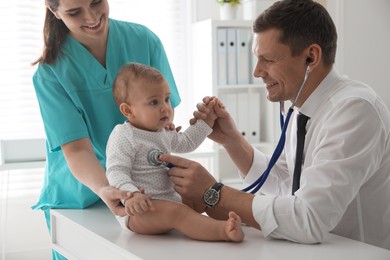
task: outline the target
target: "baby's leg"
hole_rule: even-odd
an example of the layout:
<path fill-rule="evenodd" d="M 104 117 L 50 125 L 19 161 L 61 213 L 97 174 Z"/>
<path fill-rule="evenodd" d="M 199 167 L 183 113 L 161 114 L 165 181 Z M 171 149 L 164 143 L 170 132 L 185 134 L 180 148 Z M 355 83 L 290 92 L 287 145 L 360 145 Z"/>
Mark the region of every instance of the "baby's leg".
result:
<path fill-rule="evenodd" d="M 229 220 L 216 220 L 207 216 L 200 214 L 184 204 L 169 201 L 159 200 L 152 200 L 156 211 L 149 211 L 143 214 L 129 217 L 129 221 L 128 226 L 132 231 L 143 234 L 158 234 L 165 233 L 173 229 L 177 229 L 185 235 L 193 239 L 207 241 L 230 241 L 241 242 L 244 238 L 244 234 L 241 227 L 241 218 L 233 212 L 229 212 Z"/>
<path fill-rule="evenodd" d="M 184 234 L 189 237 L 197 240 L 208 241 L 230 241 L 239 242 L 243 241 L 244 237 L 244 233 L 241 227 L 241 220 L 239 216 L 233 212 L 229 213 L 229 220 L 217 220 L 204 215 L 198 213 L 190 208 L 186 206 L 178 211 L 175 215 L 175 219 L 172 219 L 172 223 L 174 228 L 180 231 Z"/>
<path fill-rule="evenodd" d="M 225 225 L 225 231 L 227 236 L 233 241 L 239 242 L 243 240 L 244 236 L 244 233 L 241 227 L 241 219 L 235 212 L 231 211 L 230 213 L 229 211 L 229 218 L 226 222 Z"/>
<path fill-rule="evenodd" d="M 175 202 L 162 200 L 152 200 L 153 205 L 155 209 L 154 211 L 148 211 L 144 213 L 133 216 L 129 216 L 128 223 L 128 228 L 133 231 L 137 233 L 149 235 L 160 234 L 168 232 L 174 228 L 168 220 L 172 217 L 173 211 L 181 205 L 181 204 Z"/>

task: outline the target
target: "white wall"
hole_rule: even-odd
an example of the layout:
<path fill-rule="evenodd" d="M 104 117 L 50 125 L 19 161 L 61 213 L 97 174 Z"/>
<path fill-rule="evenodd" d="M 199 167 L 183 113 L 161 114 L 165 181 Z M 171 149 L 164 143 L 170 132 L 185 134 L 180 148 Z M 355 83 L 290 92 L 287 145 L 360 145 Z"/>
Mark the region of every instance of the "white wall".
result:
<path fill-rule="evenodd" d="M 342 74 L 346 74 L 352 79 L 360 80 L 370 85 L 383 99 L 390 109 L 390 76 L 385 76 L 390 73 L 390 35 L 390 0 L 321 0 L 320 2 L 328 7 L 330 13 L 335 22 L 339 34 L 338 49 L 335 68 Z M 198 21 L 206 19 L 219 19 L 219 5 L 213 0 L 193 0 L 194 14 L 194 21 Z M 242 7 L 240 13 L 239 18 L 242 18 Z M 266 0 L 260 0 L 261 3 Z"/>
<path fill-rule="evenodd" d="M 219 10 L 220 5 L 218 4 L 216 0 L 192 0 L 192 6 L 194 11 L 193 16 L 193 20 L 194 22 L 203 20 L 208 19 L 219 19 L 220 15 Z M 238 8 L 237 19 L 253 20 L 249 18 L 252 17 L 254 18 L 258 15 L 255 15 L 256 11 L 259 13 L 277 0 L 242 0 L 242 4 Z M 251 11 L 248 7 L 252 7 L 256 9 Z"/>
<path fill-rule="evenodd" d="M 343 22 L 339 25 L 344 27 L 340 29 L 343 31 L 343 40 L 342 44 L 339 48 L 341 57 L 343 60 L 343 72 L 351 78 L 363 81 L 373 87 L 386 103 L 390 109 L 390 64 L 390 0 L 345 0 L 337 2 L 343 2 Z"/>

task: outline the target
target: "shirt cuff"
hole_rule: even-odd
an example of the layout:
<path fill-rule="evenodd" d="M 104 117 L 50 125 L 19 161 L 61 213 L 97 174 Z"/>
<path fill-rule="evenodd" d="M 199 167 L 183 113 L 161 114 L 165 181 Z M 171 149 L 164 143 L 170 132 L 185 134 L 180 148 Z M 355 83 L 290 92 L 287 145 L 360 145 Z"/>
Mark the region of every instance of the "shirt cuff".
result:
<path fill-rule="evenodd" d="M 252 184 L 255 181 L 259 178 L 265 169 L 267 164 L 269 160 L 267 156 L 266 156 L 260 151 L 255 147 L 253 146 L 254 155 L 252 165 L 247 174 L 244 178 L 244 183 Z"/>
<path fill-rule="evenodd" d="M 278 224 L 275 218 L 273 207 L 276 196 L 272 196 L 256 195 L 253 200 L 252 205 L 252 209 L 253 215 L 256 221 L 260 226 L 263 234 L 266 237 L 270 235 L 278 226 Z"/>

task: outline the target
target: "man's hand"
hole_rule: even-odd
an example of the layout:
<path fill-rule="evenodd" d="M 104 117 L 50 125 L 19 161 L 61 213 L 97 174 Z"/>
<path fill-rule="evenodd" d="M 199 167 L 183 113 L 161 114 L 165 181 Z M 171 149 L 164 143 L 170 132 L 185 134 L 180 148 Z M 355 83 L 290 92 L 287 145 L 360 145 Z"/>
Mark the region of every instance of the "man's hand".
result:
<path fill-rule="evenodd" d="M 190 124 L 194 124 L 199 118 L 205 120 L 210 113 L 214 117 L 216 116 L 215 122 L 213 128 L 213 132 L 207 137 L 220 144 L 225 145 L 230 143 L 234 143 L 236 140 L 241 138 L 241 134 L 236 127 L 234 122 L 232 118 L 221 102 L 217 98 L 208 96 L 203 99 L 203 103 L 198 103 L 197 108 L 198 110 L 194 112 L 194 118 L 190 119 Z M 213 107 L 209 105 L 214 103 Z"/>
<path fill-rule="evenodd" d="M 203 195 L 205 191 L 213 185 L 216 181 L 215 179 L 203 166 L 196 162 L 180 157 L 167 154 L 162 154 L 160 157 L 161 160 L 165 162 L 174 164 L 175 166 L 168 171 L 168 175 L 170 176 L 174 184 L 175 184 L 174 189 L 186 200 L 192 201 L 196 204 L 200 204 L 204 205 Z"/>
<path fill-rule="evenodd" d="M 213 96 L 209 102 L 208 101 L 207 107 L 209 111 L 207 114 L 205 119 L 203 119 L 210 128 L 213 128 L 215 121 L 218 117 L 215 111 L 215 107 L 218 106 L 219 109 L 222 110 L 225 108 L 221 101 L 214 97 Z"/>
<path fill-rule="evenodd" d="M 206 120 L 207 116 L 211 111 L 209 107 L 208 107 L 210 102 L 215 98 L 207 96 L 203 98 L 202 102 L 198 103 L 196 107 L 197 107 L 197 111 L 194 111 L 193 114 L 194 118 L 190 119 L 190 125 L 191 125 L 195 124 L 198 119 Z"/>

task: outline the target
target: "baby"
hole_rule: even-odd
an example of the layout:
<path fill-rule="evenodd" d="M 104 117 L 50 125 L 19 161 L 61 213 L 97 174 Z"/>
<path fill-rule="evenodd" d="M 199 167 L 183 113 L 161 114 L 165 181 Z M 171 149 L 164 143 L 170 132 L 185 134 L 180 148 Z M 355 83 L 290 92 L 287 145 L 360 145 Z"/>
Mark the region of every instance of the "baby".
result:
<path fill-rule="evenodd" d="M 173 184 L 166 173 L 167 168 L 163 163 L 159 163 L 158 153 L 184 153 L 194 151 L 212 131 L 216 116 L 214 112 L 209 113 L 205 120 L 199 120 L 182 132 L 168 130 L 164 128 L 172 122 L 174 112 L 170 103 L 170 90 L 167 82 L 159 71 L 151 67 L 136 63 L 130 63 L 123 66 L 119 72 L 114 82 L 113 91 L 114 98 L 121 112 L 128 119 L 124 123 L 115 127 L 109 138 L 107 146 L 107 177 L 111 185 L 121 190 L 129 191 L 133 193 L 132 197 L 123 202 L 128 216 L 117 218 L 123 228 L 142 234 L 160 234 L 176 229 L 192 239 L 208 241 L 228 241 L 241 242 L 244 238 L 240 218 L 235 212 L 229 212 L 227 220 L 217 220 L 199 213 L 204 211 L 204 207 L 186 201 L 182 202 L 181 197 L 175 192 Z M 223 106 L 215 97 L 208 106 L 212 112 L 214 106 Z"/>

